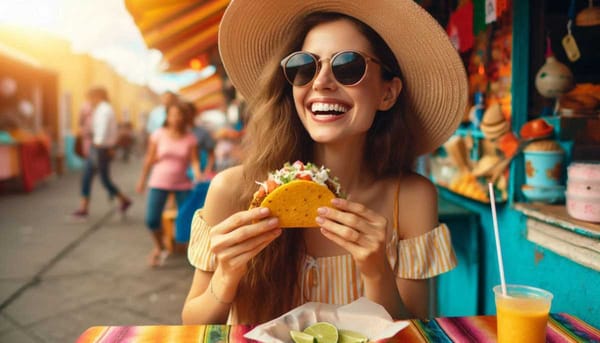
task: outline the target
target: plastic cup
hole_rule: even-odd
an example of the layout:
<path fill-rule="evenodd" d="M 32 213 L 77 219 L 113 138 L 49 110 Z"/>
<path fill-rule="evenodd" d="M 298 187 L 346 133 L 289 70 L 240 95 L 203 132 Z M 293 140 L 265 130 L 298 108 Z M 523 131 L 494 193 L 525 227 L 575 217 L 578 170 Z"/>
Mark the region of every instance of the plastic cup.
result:
<path fill-rule="evenodd" d="M 546 342 L 546 331 L 549 313 L 553 296 L 550 292 L 541 289 L 528 286 L 518 285 L 507 285 L 506 290 L 507 294 L 503 295 L 501 285 L 493 287 L 497 312 L 497 334 L 499 343 L 517 342 L 542 343 Z"/>

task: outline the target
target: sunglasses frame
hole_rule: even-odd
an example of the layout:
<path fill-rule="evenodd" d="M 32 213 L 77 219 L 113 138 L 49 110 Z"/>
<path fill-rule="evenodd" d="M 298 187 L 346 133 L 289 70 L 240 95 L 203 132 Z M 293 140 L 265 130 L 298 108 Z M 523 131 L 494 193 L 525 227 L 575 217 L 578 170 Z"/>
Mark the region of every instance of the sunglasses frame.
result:
<path fill-rule="evenodd" d="M 328 58 L 323 58 L 313 53 L 305 51 L 297 51 L 290 54 L 280 62 L 285 79 L 287 80 L 289 84 L 295 87 L 305 87 L 311 84 L 316 78 L 321 70 L 323 61 L 329 61 L 329 67 L 333 76 L 333 77 L 338 84 L 349 87 L 358 85 L 367 76 L 369 62 L 373 62 L 377 64 L 387 72 L 393 75 L 394 74 L 389 67 L 384 64 L 378 59 L 360 51 L 350 50 L 345 50 L 337 52 Z M 351 84 L 345 84 L 340 82 L 337 78 L 333 70 L 333 64 L 331 63 L 335 58 L 344 53 L 352 53 L 357 54 L 365 60 L 365 70 L 359 80 Z M 295 85 L 286 72 L 286 65 L 289 60 L 300 54 L 305 54 L 311 57 L 316 64 L 316 69 L 314 75 L 309 81 L 302 85 Z"/>

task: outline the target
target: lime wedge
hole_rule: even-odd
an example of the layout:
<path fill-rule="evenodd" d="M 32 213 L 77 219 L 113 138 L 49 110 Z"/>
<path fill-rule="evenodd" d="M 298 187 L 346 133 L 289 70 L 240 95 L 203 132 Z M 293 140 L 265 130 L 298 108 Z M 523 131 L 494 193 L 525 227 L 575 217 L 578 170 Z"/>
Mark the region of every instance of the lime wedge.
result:
<path fill-rule="evenodd" d="M 303 332 L 292 330 L 291 329 L 290 334 L 290 335 L 292 339 L 295 343 L 315 343 L 316 341 L 315 337 L 309 334 Z"/>
<path fill-rule="evenodd" d="M 368 342 L 368 338 L 364 335 L 360 333 L 348 330 L 339 330 L 339 343 L 364 343 Z"/>
<path fill-rule="evenodd" d="M 315 337 L 318 343 L 338 343 L 338 332 L 337 328 L 333 325 L 327 322 L 318 322 L 306 328 L 303 332 L 307 334 L 311 335 Z"/>

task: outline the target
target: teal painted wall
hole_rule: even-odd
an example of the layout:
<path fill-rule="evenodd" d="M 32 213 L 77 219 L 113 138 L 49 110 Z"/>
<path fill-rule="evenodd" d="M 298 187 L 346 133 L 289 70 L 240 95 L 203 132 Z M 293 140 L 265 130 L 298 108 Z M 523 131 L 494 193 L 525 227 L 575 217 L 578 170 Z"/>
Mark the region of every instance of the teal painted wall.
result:
<path fill-rule="evenodd" d="M 551 312 L 566 312 L 575 315 L 596 327 L 600 327 L 600 272 L 585 267 L 531 242 L 526 239 L 526 216 L 519 212 L 507 206 L 499 213 L 499 228 L 502 245 L 506 282 L 511 283 L 531 285 L 545 289 L 554 294 Z M 500 283 L 491 214 L 485 208 L 481 213 L 482 242 L 484 267 L 482 288 L 485 292 L 483 309 L 485 314 L 494 314 L 495 310 L 492 287 Z"/>
<path fill-rule="evenodd" d="M 583 266 L 531 242 L 526 239 L 526 216 L 515 210 L 508 204 L 504 204 L 497 207 L 506 283 L 531 285 L 548 290 L 554 294 L 551 312 L 565 312 L 577 316 L 595 327 L 600 328 L 600 272 Z M 440 196 L 479 214 L 479 227 L 481 231 L 479 248 L 481 256 L 480 262 L 479 299 L 480 314 L 495 314 L 495 306 L 492 288 L 500 283 L 491 212 L 490 206 L 469 200 L 445 190 L 440 190 Z M 474 313 L 466 313 L 460 315 L 471 315 Z"/>

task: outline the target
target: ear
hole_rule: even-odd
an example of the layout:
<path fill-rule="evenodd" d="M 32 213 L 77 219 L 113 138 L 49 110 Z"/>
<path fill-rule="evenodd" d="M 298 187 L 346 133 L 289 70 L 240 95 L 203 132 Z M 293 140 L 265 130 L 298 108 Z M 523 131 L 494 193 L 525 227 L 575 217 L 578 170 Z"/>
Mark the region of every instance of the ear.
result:
<path fill-rule="evenodd" d="M 382 97 L 378 107 L 378 110 L 382 111 L 386 111 L 390 109 L 396 102 L 398 97 L 401 92 L 403 86 L 402 82 L 399 77 L 395 77 L 391 80 L 385 82 Z"/>

